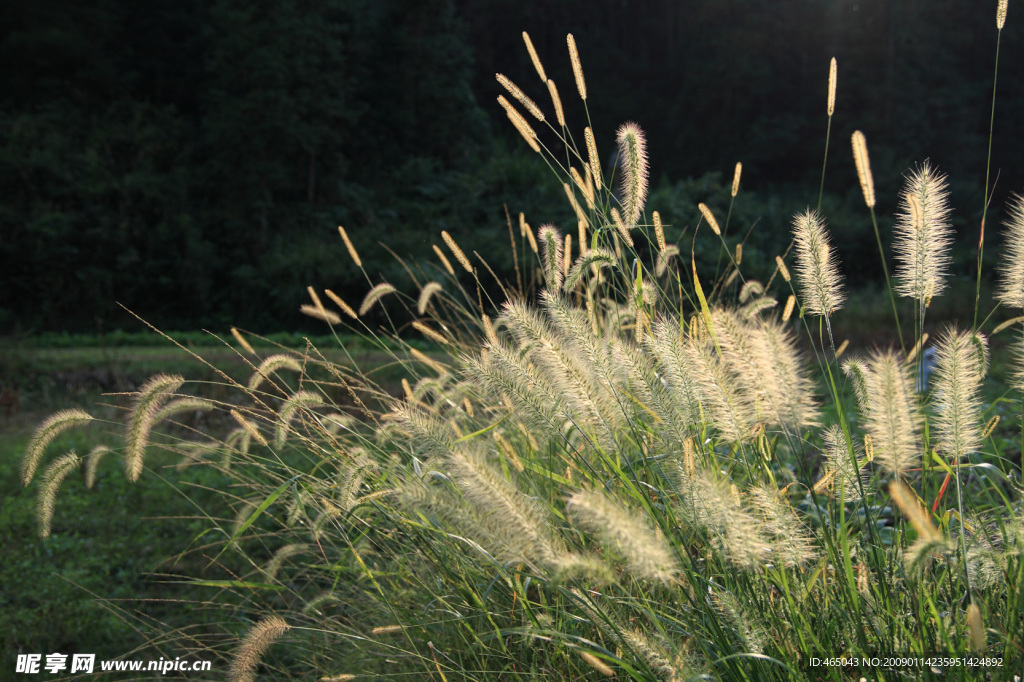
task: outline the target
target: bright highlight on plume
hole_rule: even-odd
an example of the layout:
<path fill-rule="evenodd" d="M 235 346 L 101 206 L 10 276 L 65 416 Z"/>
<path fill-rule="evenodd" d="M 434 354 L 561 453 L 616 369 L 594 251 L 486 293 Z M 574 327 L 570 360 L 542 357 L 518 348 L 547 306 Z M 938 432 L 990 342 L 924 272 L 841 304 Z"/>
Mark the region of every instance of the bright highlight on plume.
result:
<path fill-rule="evenodd" d="M 830 238 L 822 217 L 815 211 L 809 210 L 794 217 L 793 228 L 797 274 L 803 289 L 803 303 L 808 312 L 828 317 L 841 307 L 844 300 L 839 269 L 838 259 L 831 248 Z"/>

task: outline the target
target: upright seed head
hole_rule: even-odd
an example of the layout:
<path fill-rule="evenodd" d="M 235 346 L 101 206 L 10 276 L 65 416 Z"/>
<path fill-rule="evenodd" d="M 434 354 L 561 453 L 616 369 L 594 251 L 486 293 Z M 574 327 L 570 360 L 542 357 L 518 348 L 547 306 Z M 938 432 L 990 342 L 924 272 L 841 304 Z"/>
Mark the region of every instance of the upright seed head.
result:
<path fill-rule="evenodd" d="M 828 88 L 827 112 L 829 117 L 832 117 L 834 113 L 836 92 L 837 72 L 837 63 L 835 58 L 833 57 L 830 62 L 830 66 Z"/>
<path fill-rule="evenodd" d="M 777 268 L 780 274 L 786 282 L 791 282 L 791 276 L 787 266 L 781 256 L 776 255 L 776 260 Z"/>
<path fill-rule="evenodd" d="M 997 6 L 997 13 L 996 22 L 997 30 L 1001 31 L 1005 24 L 1008 5 L 1008 0 L 999 0 Z"/>
<path fill-rule="evenodd" d="M 586 255 L 587 251 L 587 238 L 586 231 L 587 225 L 586 221 L 579 220 L 578 223 L 578 239 L 580 256 Z"/>
<path fill-rule="evenodd" d="M 721 235 L 721 231 L 716 219 L 704 202 L 698 204 L 698 207 L 704 218 L 712 230 L 717 235 Z"/>
<path fill-rule="evenodd" d="M 339 226 L 339 233 L 354 263 L 361 268 L 362 266 L 361 260 L 357 252 L 349 238 L 345 229 L 341 226 Z"/>
<path fill-rule="evenodd" d="M 564 128 L 566 124 L 563 108 L 557 88 L 553 80 L 549 79 L 547 81 L 547 85 L 552 102 L 556 115 L 556 119 L 559 125 Z"/>
<path fill-rule="evenodd" d="M 927 162 L 907 176 L 905 185 L 900 194 L 900 204 L 894 228 L 893 250 L 896 258 L 896 291 L 901 296 L 914 298 L 922 304 L 928 299 L 943 292 L 951 260 L 950 255 L 954 233 L 949 219 L 948 186 L 945 176 L 939 174 Z"/>
<path fill-rule="evenodd" d="M 621 126 L 617 132 L 617 140 L 619 148 L 619 156 L 622 162 L 621 191 L 627 229 L 634 227 L 640 219 L 647 193 L 648 177 L 648 164 L 645 135 L 636 123 L 628 122 Z"/>
<path fill-rule="evenodd" d="M 1024 308 L 1024 197 L 1014 195 L 1008 205 L 1002 262 L 999 269 L 1001 274 L 997 295 L 1000 302 L 1012 308 Z"/>
<path fill-rule="evenodd" d="M 734 259 L 738 267 L 742 263 L 743 249 L 743 243 L 737 243 L 735 249 L 735 255 Z"/>
<path fill-rule="evenodd" d="M 585 102 L 587 95 L 585 82 L 582 67 L 574 38 L 572 34 L 567 34 L 567 42 L 574 74 L 578 90 L 581 97 Z"/>
<path fill-rule="evenodd" d="M 567 233 L 564 237 L 563 258 L 563 281 L 565 276 L 567 276 L 572 264 L 571 250 L 572 244 L 572 235 Z"/>
<path fill-rule="evenodd" d="M 809 210 L 794 217 L 793 226 L 797 272 L 802 283 L 804 303 L 807 311 L 813 314 L 829 317 L 842 306 L 844 298 L 841 283 L 842 277 L 839 272 L 838 261 L 832 252 L 828 232 L 820 215 L 815 211 Z"/>
<path fill-rule="evenodd" d="M 611 217 L 613 224 L 622 238 L 631 248 L 634 247 L 634 241 L 629 231 L 617 209 L 613 207 L 610 209 Z"/>
<path fill-rule="evenodd" d="M 845 339 L 836 350 L 836 357 L 837 359 L 842 356 L 842 354 L 846 351 L 849 346 L 849 339 Z"/>
<path fill-rule="evenodd" d="M 980 609 L 976 603 L 972 602 L 967 609 L 967 618 L 971 642 L 971 648 L 976 652 L 984 651 L 986 644 L 986 637 Z M 1005 0 L 1002 4 L 1005 13 Z"/>
<path fill-rule="evenodd" d="M 597 151 L 594 135 L 592 129 L 588 126 L 584 131 L 589 161 L 595 185 L 598 190 L 602 189 L 602 176 L 600 162 Z"/>
<path fill-rule="evenodd" d="M 894 502 L 918 533 L 921 538 L 928 540 L 937 540 L 941 538 L 939 531 L 933 525 L 929 515 L 923 508 L 912 491 L 899 481 L 893 481 L 890 485 L 889 490 Z"/>
<path fill-rule="evenodd" d="M 739 189 L 742 170 L 742 162 L 737 162 L 734 172 L 734 176 L 731 189 L 731 196 L 736 197 Z"/>
<path fill-rule="evenodd" d="M 663 226 L 660 214 L 658 211 L 653 211 L 653 220 L 657 242 L 661 252 L 665 251 L 667 247 Z"/>
<path fill-rule="evenodd" d="M 865 136 L 860 130 L 853 132 L 852 139 L 853 154 L 866 204 L 870 208 L 875 207 L 875 197 L 874 188 Z"/>
<path fill-rule="evenodd" d="M 791 294 L 788 298 L 786 304 L 783 314 L 782 318 L 783 322 L 788 322 L 792 314 L 796 301 L 795 296 Z"/>
<path fill-rule="evenodd" d="M 342 299 L 336 293 L 329 289 L 325 289 L 325 294 L 348 316 L 353 319 L 357 319 L 358 317 L 357 313 Z"/>
<path fill-rule="evenodd" d="M 532 62 L 542 82 L 548 81 L 545 71 L 528 33 L 523 31 L 522 36 Z"/>

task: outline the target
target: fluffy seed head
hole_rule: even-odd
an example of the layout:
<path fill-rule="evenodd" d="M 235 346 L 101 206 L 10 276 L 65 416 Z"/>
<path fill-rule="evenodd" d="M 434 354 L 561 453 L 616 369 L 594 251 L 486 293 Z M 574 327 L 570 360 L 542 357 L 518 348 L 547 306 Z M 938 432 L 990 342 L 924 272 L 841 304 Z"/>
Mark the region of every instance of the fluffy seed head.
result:
<path fill-rule="evenodd" d="M 529 55 L 540 79 L 543 82 L 548 80 L 546 76 L 545 71 L 528 33 L 523 31 L 522 36 Z"/>
<path fill-rule="evenodd" d="M 863 133 L 858 130 L 853 133 L 852 138 L 852 145 L 854 158 L 857 169 L 859 179 L 866 204 L 870 208 L 875 207 L 875 196 L 873 180 L 865 137 Z"/>
<path fill-rule="evenodd" d="M 550 291 L 555 291 L 561 288 L 563 273 L 563 244 L 562 237 L 557 228 L 547 223 L 539 228 L 538 237 L 542 250 L 542 263 L 547 284 Z"/>
<path fill-rule="evenodd" d="M 742 162 L 737 162 L 734 172 L 734 176 L 731 189 L 731 196 L 736 197 L 738 193 L 739 189 L 741 176 L 742 172 Z"/>
<path fill-rule="evenodd" d="M 442 231 L 442 237 L 445 243 L 456 258 L 467 272 L 472 273 L 473 269 L 467 257 L 451 236 L 447 231 Z"/>
<path fill-rule="evenodd" d="M 889 491 L 896 505 L 916 530 L 921 538 L 928 541 L 938 541 L 942 536 L 932 523 L 928 512 L 922 507 L 914 493 L 902 483 L 894 480 L 889 487 Z"/>
<path fill-rule="evenodd" d="M 627 227 L 617 209 L 613 207 L 610 211 L 612 222 L 625 243 L 632 247 L 634 246 L 634 242 L 628 227 Z"/>
<path fill-rule="evenodd" d="M 30 441 L 22 458 L 20 471 L 22 483 L 25 487 L 30 482 L 35 472 L 47 446 L 61 433 L 69 429 L 92 421 L 93 417 L 81 409 L 72 409 L 60 411 L 45 419 L 36 430 Z"/>
<path fill-rule="evenodd" d="M 1005 24 L 1008 6 L 1008 0 L 998 0 L 996 22 L 997 30 L 1002 30 Z"/>
<path fill-rule="evenodd" d="M 377 302 L 387 295 L 393 294 L 398 290 L 392 285 L 385 282 L 374 286 L 367 294 L 360 306 L 359 311 L 359 316 L 365 316 Z"/>
<path fill-rule="evenodd" d="M 835 58 L 833 57 L 830 62 L 830 66 L 828 88 L 827 109 L 827 113 L 830 118 L 834 113 L 837 79 L 837 63 Z"/>
<path fill-rule="evenodd" d="M 348 316 L 353 319 L 358 319 L 357 313 L 342 299 L 336 293 L 329 289 L 325 289 L 325 294 Z"/>
<path fill-rule="evenodd" d="M 600 162 L 597 151 L 594 135 L 592 129 L 588 126 L 584 131 L 589 161 L 595 185 L 599 191 L 602 187 L 602 176 Z"/>
<path fill-rule="evenodd" d="M 420 315 L 424 314 L 431 299 L 434 295 L 440 292 L 443 288 L 441 284 L 437 282 L 431 281 L 424 285 L 418 298 L 417 305 L 417 310 Z"/>
<path fill-rule="evenodd" d="M 716 219 L 708 207 L 703 202 L 698 204 L 698 207 L 704 218 L 712 230 L 717 235 L 721 235 L 721 231 Z"/>
<path fill-rule="evenodd" d="M 980 449 L 983 442 L 981 421 L 982 405 L 980 393 L 988 361 L 988 350 L 987 339 L 979 333 L 958 331 L 951 327 L 943 335 L 936 346 L 935 386 L 934 399 L 936 414 L 934 426 L 938 436 L 937 445 L 939 451 L 958 460 Z"/>
<path fill-rule="evenodd" d="M 566 124 L 563 107 L 561 101 L 556 85 L 553 80 L 547 80 L 547 85 L 555 112 L 557 121 L 560 126 L 564 128 Z"/>
<path fill-rule="evenodd" d="M 829 235 L 823 220 L 817 212 L 809 210 L 794 217 L 793 230 L 796 249 L 795 253 L 797 273 L 802 285 L 804 304 L 810 313 L 829 317 L 842 306 L 844 298 L 837 259 L 831 248 Z"/>
<path fill-rule="evenodd" d="M 339 226 L 339 233 L 354 263 L 361 268 L 362 266 L 361 260 L 354 246 L 350 240 L 343 226 Z"/>
<path fill-rule="evenodd" d="M 942 293 L 948 273 L 953 234 L 949 219 L 948 186 L 945 176 L 939 174 L 927 162 L 907 176 L 900 198 L 900 204 L 895 226 L 893 248 L 896 258 L 896 290 L 899 295 L 916 299 L 923 305 L 926 299 Z"/>
<path fill-rule="evenodd" d="M 619 148 L 619 156 L 622 162 L 621 191 L 626 227 L 631 228 L 637 224 L 642 212 L 647 193 L 648 177 L 648 164 L 645 135 L 638 125 L 628 121 L 617 130 L 617 140 Z"/>
<path fill-rule="evenodd" d="M 980 609 L 976 603 L 972 602 L 967 609 L 967 619 L 969 630 L 972 650 L 979 652 L 985 650 L 986 640 L 986 636 L 981 614 Z M 1001 4 L 1005 11 L 1005 0 Z"/>
<path fill-rule="evenodd" d="M 57 492 L 64 479 L 79 465 L 80 460 L 73 450 L 52 462 L 44 473 L 42 483 L 38 491 L 37 504 L 37 514 L 38 530 L 41 540 L 49 537 Z"/>
<path fill-rule="evenodd" d="M 142 471 L 145 448 L 148 444 L 150 432 L 159 409 L 168 398 L 183 385 L 185 379 L 178 375 L 165 375 L 161 374 L 153 377 L 141 386 L 135 399 L 125 438 L 126 444 L 124 459 L 128 479 L 133 482 L 137 480 Z"/>
<path fill-rule="evenodd" d="M 274 615 L 260 621 L 249 630 L 237 651 L 231 665 L 229 676 L 230 682 L 255 682 L 255 672 L 263 655 L 276 640 L 291 627 L 281 617 Z"/>
<path fill-rule="evenodd" d="M 1007 208 L 1006 231 L 1004 239 L 1003 257 L 1000 266 L 1000 281 L 996 296 L 1003 304 L 1013 308 L 1024 309 L 1024 197 L 1014 194 Z"/>
<path fill-rule="evenodd" d="M 914 466 L 920 459 L 919 436 L 922 419 L 908 366 L 893 351 L 876 351 L 866 363 L 850 360 L 843 364 L 843 370 L 851 379 L 864 418 L 865 430 L 871 438 L 873 455 L 887 472 L 898 475 Z"/>
<path fill-rule="evenodd" d="M 574 74 L 578 90 L 581 97 L 584 101 L 587 99 L 587 94 L 583 71 L 576 44 L 572 34 L 567 34 L 567 42 Z"/>

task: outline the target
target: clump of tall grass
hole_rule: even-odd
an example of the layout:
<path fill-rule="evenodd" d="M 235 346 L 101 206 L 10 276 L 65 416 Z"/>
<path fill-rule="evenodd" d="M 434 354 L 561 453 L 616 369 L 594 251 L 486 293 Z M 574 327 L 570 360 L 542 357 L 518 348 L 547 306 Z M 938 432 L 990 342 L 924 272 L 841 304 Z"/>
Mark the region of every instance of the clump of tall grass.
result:
<path fill-rule="evenodd" d="M 509 219 L 517 282 L 497 281 L 507 300 L 485 299 L 486 260 L 477 268 L 447 231 L 440 238 L 469 277 L 460 279 L 443 249 L 433 245 L 436 261 L 406 266 L 417 289 L 408 294 L 385 282 L 371 287 L 357 313 L 332 292 L 311 289 L 307 312 L 334 328 L 344 325 L 380 343 L 390 375 L 329 358 L 317 348 L 260 355 L 232 330 L 251 363 L 249 377 L 223 377 L 236 397 L 216 406 L 231 416 L 232 430 L 219 438 L 175 427 L 159 433 L 178 405 L 198 406 L 195 396 L 176 396 L 185 380 L 161 375 L 142 387 L 133 399 L 121 452 L 129 478 L 140 476 L 157 448 L 223 472 L 223 508 L 204 512 L 209 528 L 193 550 L 205 557 L 196 602 L 231 614 L 223 631 L 180 633 L 178 647 L 220 657 L 233 680 L 253 680 L 262 665 L 299 677 L 326 679 L 399 675 L 438 679 L 574 679 L 595 674 L 641 680 L 874 678 L 878 670 L 860 662 L 845 669 L 808 667 L 812 658 L 976 653 L 1019 668 L 1024 627 L 1024 524 L 1018 471 L 984 423 L 995 421 L 982 389 L 989 356 L 985 333 L 951 328 L 938 336 L 936 380 L 926 393 L 915 392 L 912 365 L 901 349 L 877 348 L 855 353 L 831 340 L 831 317 L 843 314 L 842 263 L 817 209 L 794 216 L 795 281 L 780 254 L 777 283 L 754 280 L 741 250 L 704 201 L 694 207 L 693 220 L 707 222 L 729 266 L 713 280 L 667 240 L 659 211 L 647 212 L 647 141 L 638 123 L 619 128 L 620 189 L 603 173 L 593 128 L 574 137 L 542 58 L 524 32 L 526 49 L 555 110 L 556 128 L 527 90 L 499 74 L 498 83 L 543 127 L 540 134 L 504 95 L 498 101 L 528 145 L 548 162 L 566 191 L 573 229 L 544 224 L 536 233 L 520 213 L 519 247 Z M 944 180 L 926 163 L 908 177 L 897 226 L 895 292 L 919 301 L 915 342 L 924 346 L 924 307 L 943 289 L 949 238 Z M 1011 214 L 1000 300 L 1021 308 L 1024 216 L 1019 200 Z M 67 412 L 45 421 L 22 461 L 26 485 L 57 434 L 92 421 L 86 412 Z M 44 537 L 54 520 L 56 489 L 79 462 L 71 453 L 49 465 L 38 511 Z M 863 133 L 853 135 L 853 158 L 877 234 L 877 198 Z M 580 99 L 589 105 L 579 50 L 571 34 L 568 53 Z M 827 112 L 835 115 L 836 60 L 830 64 Z M 365 319 L 376 306 L 386 309 L 387 326 L 371 328 Z M 338 230 L 355 267 L 364 267 L 345 229 Z M 537 274 L 540 292 L 528 290 L 521 271 Z M 737 163 L 730 198 L 742 201 Z"/>

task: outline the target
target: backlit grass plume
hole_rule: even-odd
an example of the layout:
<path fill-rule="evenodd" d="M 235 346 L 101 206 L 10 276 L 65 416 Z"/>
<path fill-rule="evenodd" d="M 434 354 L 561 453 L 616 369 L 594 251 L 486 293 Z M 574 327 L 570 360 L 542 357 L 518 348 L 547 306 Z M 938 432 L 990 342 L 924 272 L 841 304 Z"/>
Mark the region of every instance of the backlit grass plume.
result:
<path fill-rule="evenodd" d="M 996 296 L 1001 303 L 1012 308 L 1020 309 L 1024 308 L 1024 197 L 1015 194 L 1011 199 L 1007 208 L 1006 230 L 1003 242 L 1003 254 L 1000 265 L 1000 279 Z"/>
<path fill-rule="evenodd" d="M 935 386 L 933 398 L 936 415 L 937 449 L 943 456 L 959 459 L 979 450 L 982 444 L 982 405 L 980 392 L 988 363 L 988 341 L 981 333 L 963 332 L 950 327 L 943 335 L 936 346 Z"/>
<path fill-rule="evenodd" d="M 361 304 L 358 313 L 360 316 L 364 316 L 372 309 L 374 305 L 384 297 L 388 295 L 394 294 L 397 290 L 394 286 L 389 283 L 383 282 L 374 286 L 367 294 Z"/>
<path fill-rule="evenodd" d="M 56 496 L 61 484 L 68 475 L 77 468 L 81 460 L 73 450 L 53 461 L 44 473 L 42 482 L 38 492 L 36 509 L 39 537 L 45 540 L 50 534 Z"/>
<path fill-rule="evenodd" d="M 635 227 L 642 213 L 647 194 L 648 174 L 648 164 L 645 135 L 638 125 L 628 121 L 620 127 L 617 133 L 617 139 L 622 167 L 621 182 L 621 193 L 623 209 L 623 218 L 627 228 Z"/>
<path fill-rule="evenodd" d="M 843 370 L 852 381 L 864 419 L 865 429 L 872 441 L 875 459 L 891 474 L 898 475 L 919 464 L 921 452 L 919 444 L 922 418 L 907 365 L 896 352 L 886 350 L 873 353 L 865 363 L 858 360 L 849 360 L 844 363 Z"/>
<path fill-rule="evenodd" d="M 795 245 L 796 269 L 803 291 L 802 303 L 810 313 L 829 317 L 837 310 L 841 308 L 844 298 L 838 264 L 838 259 L 831 247 L 829 235 L 822 218 L 816 211 L 809 210 L 794 217 L 793 230 Z"/>
<path fill-rule="evenodd" d="M 923 305 L 926 299 L 940 295 L 946 287 L 953 234 L 949 219 L 948 184 L 945 176 L 936 172 L 926 161 L 922 166 L 908 175 L 902 192 L 894 232 L 893 249 L 896 261 L 896 291 L 900 296 L 914 298 Z"/>
<path fill-rule="evenodd" d="M 235 654 L 229 670 L 229 679 L 233 682 L 256 682 L 256 670 L 263 656 L 273 643 L 291 628 L 281 616 L 274 615 L 261 620 L 249 630 Z"/>
<path fill-rule="evenodd" d="M 141 387 L 135 399 L 125 437 L 126 447 L 124 455 L 124 462 L 128 479 L 133 482 L 137 480 L 142 471 L 144 454 L 155 418 L 167 398 L 180 388 L 185 381 L 183 377 L 176 375 L 165 375 L 161 374 L 153 377 Z"/>
<path fill-rule="evenodd" d="M 64 431 L 87 423 L 93 420 L 93 417 L 83 410 L 77 409 L 61 410 L 52 415 L 42 422 L 33 435 L 22 458 L 20 473 L 22 484 L 28 486 L 48 445 Z"/>

